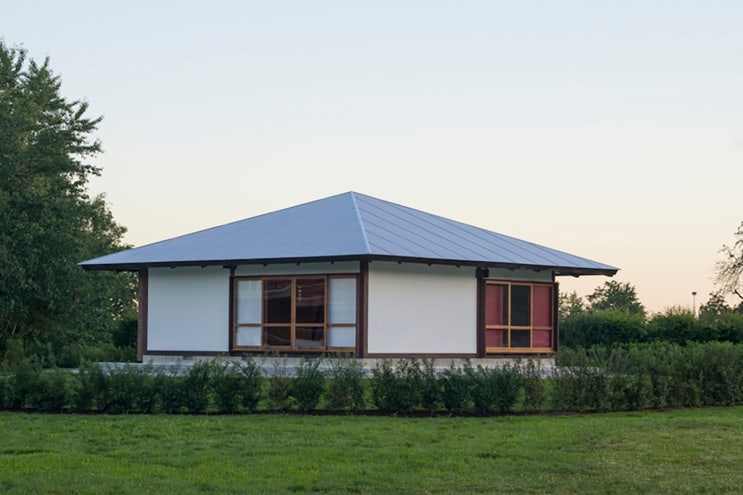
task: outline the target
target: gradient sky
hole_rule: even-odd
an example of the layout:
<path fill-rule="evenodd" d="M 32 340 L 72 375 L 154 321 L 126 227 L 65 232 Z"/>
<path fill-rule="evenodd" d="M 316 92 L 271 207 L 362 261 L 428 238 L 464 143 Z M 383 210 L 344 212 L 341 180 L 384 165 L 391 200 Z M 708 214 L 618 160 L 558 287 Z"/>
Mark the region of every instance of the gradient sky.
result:
<path fill-rule="evenodd" d="M 92 193 L 105 193 L 116 220 L 128 228 L 127 243 L 140 245 L 346 191 L 353 190 L 620 267 L 616 280 L 633 283 L 642 302 L 653 312 L 675 305 L 692 306 L 692 290 L 699 306 L 713 289 L 713 269 L 721 245 L 730 243 L 743 215 L 743 2 L 737 1 L 329 1 L 128 1 L 124 2 L 0 0 L 0 35 L 8 45 L 22 44 L 37 61 L 49 56 L 67 99 L 88 99 L 92 116 L 105 116 L 97 135 L 106 151 L 95 160 L 104 174 L 90 184 Z M 586 295 L 607 278 L 561 279 L 561 289 Z"/>

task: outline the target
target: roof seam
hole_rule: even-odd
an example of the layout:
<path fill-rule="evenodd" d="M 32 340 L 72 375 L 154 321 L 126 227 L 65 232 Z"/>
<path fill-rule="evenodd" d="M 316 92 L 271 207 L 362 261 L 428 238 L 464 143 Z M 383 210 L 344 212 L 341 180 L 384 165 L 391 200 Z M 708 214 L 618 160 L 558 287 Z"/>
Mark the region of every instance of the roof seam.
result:
<path fill-rule="evenodd" d="M 352 201 L 353 206 L 358 220 L 364 244 L 366 248 L 367 254 L 371 254 L 371 248 L 368 239 L 365 226 L 362 218 L 360 210 L 355 193 L 351 190 L 350 194 Z"/>

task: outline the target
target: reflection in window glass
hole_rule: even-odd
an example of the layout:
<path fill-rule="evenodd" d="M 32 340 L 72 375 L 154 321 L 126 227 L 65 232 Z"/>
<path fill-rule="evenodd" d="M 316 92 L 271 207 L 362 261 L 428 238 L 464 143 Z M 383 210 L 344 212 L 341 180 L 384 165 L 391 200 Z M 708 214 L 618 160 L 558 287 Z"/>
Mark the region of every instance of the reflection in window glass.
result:
<path fill-rule="evenodd" d="M 263 327 L 264 335 L 264 345 L 269 346 L 291 346 L 291 327 L 287 326 L 282 326 L 280 327 Z"/>
<path fill-rule="evenodd" d="M 511 288 L 511 326 L 530 326 L 530 321 L 531 305 L 530 300 L 531 290 L 531 286 L 519 285 L 512 285 Z"/>
<path fill-rule="evenodd" d="M 325 303 L 325 279 L 298 279 L 296 282 L 296 298 L 295 302 L 296 306 L 296 322 L 301 323 L 324 323 L 325 319 L 324 309 Z"/>
<path fill-rule="evenodd" d="M 291 323 L 291 280 L 266 280 L 264 288 L 265 311 L 264 320 L 265 323 Z"/>
<path fill-rule="evenodd" d="M 356 343 L 356 327 L 330 327 L 328 330 L 328 345 L 331 347 L 355 347 Z"/>
<path fill-rule="evenodd" d="M 329 285 L 328 311 L 329 309 L 329 323 L 355 323 L 356 319 L 356 280 L 353 278 L 332 278 L 328 281 Z"/>
<path fill-rule="evenodd" d="M 531 330 L 511 330 L 511 347 L 522 348 L 526 348 L 531 347 L 530 336 Z"/>
<path fill-rule="evenodd" d="M 236 345 L 243 346 L 261 346 L 261 327 L 238 327 L 236 334 Z"/>
<path fill-rule="evenodd" d="M 320 347 L 324 346 L 324 327 L 296 327 L 295 344 L 298 347 Z"/>
<path fill-rule="evenodd" d="M 237 284 L 237 323 L 261 323 L 261 280 L 240 280 Z"/>

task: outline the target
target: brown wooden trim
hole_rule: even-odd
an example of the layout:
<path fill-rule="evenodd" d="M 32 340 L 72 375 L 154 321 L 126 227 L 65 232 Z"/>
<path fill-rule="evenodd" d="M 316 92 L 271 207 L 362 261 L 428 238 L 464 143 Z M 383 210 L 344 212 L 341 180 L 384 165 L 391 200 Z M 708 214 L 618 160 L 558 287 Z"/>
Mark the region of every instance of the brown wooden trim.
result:
<path fill-rule="evenodd" d="M 559 285 L 556 281 L 553 285 L 553 348 L 554 352 L 558 352 L 559 348 Z"/>
<path fill-rule="evenodd" d="M 478 268 L 476 271 L 476 281 L 477 285 L 476 300 L 477 310 L 476 319 L 476 341 L 477 357 L 484 357 L 486 353 L 486 344 L 485 337 L 486 333 L 485 316 L 485 289 L 486 285 L 485 276 L 485 270 Z"/>
<path fill-rule="evenodd" d="M 510 352 L 508 353 L 498 352 L 489 353 L 484 357 L 489 358 L 513 358 L 511 359 L 520 358 L 544 358 L 553 357 L 555 353 L 551 351 L 549 352 Z"/>
<path fill-rule="evenodd" d="M 226 351 L 201 351 L 179 350 L 181 351 L 173 350 L 148 350 L 146 354 L 149 355 L 177 356 L 189 357 L 190 356 L 214 356 L 227 355 L 230 354 Z"/>
<path fill-rule="evenodd" d="M 368 352 L 368 294 L 369 272 L 369 263 L 366 261 L 361 261 L 359 278 L 357 284 L 357 324 L 356 355 L 360 358 L 366 357 Z"/>
<path fill-rule="evenodd" d="M 512 280 L 488 279 L 483 282 L 482 300 L 478 291 L 478 306 L 482 305 L 482 323 L 478 328 L 482 328 L 483 336 L 484 356 L 491 357 L 497 355 L 513 356 L 518 354 L 529 355 L 537 355 L 556 352 L 558 336 L 557 332 L 558 320 L 557 304 L 558 298 L 558 284 L 554 282 L 519 280 Z M 509 305 L 512 299 L 511 294 L 512 286 L 530 286 L 530 292 L 529 311 L 531 324 L 527 326 L 510 325 L 511 314 L 509 308 L 509 320 L 506 324 L 488 326 L 485 317 L 485 293 L 487 284 L 507 286 Z M 488 329 L 498 329 L 507 331 L 509 345 L 511 341 L 511 330 L 528 330 L 530 334 L 530 344 L 533 344 L 533 330 L 548 330 L 552 331 L 551 340 L 551 347 L 507 347 L 487 348 L 484 341 Z M 534 287 L 550 287 L 552 291 L 552 327 L 534 325 L 532 320 L 534 301 Z M 479 331 L 478 334 L 478 355 L 480 351 L 479 344 Z M 478 312 L 478 320 L 481 315 Z"/>
<path fill-rule="evenodd" d="M 375 353 L 371 354 L 367 354 L 364 358 L 375 358 L 379 359 L 388 358 L 399 358 L 403 359 L 408 358 L 426 358 L 445 359 L 449 358 L 456 359 L 470 359 L 480 357 L 475 353 Z"/>
<path fill-rule="evenodd" d="M 359 287 L 359 274 L 346 272 L 327 274 L 244 275 L 234 275 L 234 270 L 231 274 L 230 313 L 230 332 L 229 349 L 231 354 L 273 352 L 299 354 L 307 354 L 330 353 L 339 352 L 356 354 L 358 350 L 359 305 L 358 301 Z M 240 281 L 257 280 L 264 282 L 268 280 L 289 280 L 291 284 L 290 288 L 291 298 L 291 321 L 283 323 L 237 323 L 237 315 L 236 286 Z M 322 279 L 324 284 L 324 295 L 325 321 L 321 324 L 302 323 L 296 321 L 297 281 L 308 279 Z M 329 316 L 329 289 L 331 279 L 354 279 L 356 288 L 357 305 L 356 322 L 332 324 L 328 322 Z M 273 327 L 291 327 L 291 341 L 289 345 L 283 346 L 241 346 L 236 344 L 236 333 L 239 328 L 261 328 L 261 339 L 263 339 L 263 329 Z M 296 344 L 296 329 L 303 326 L 323 326 L 325 346 L 299 348 Z M 329 329 L 338 327 L 356 327 L 357 335 L 357 347 L 332 347 L 328 345 Z M 265 314 L 265 307 L 266 303 L 265 294 L 261 293 L 261 300 L 262 310 Z M 262 283 L 262 292 L 266 288 Z"/>
<path fill-rule="evenodd" d="M 516 354 L 539 354 L 552 353 L 553 349 L 550 347 L 529 348 L 525 347 L 517 348 L 508 348 L 497 347 L 493 348 L 485 348 L 488 356 L 496 354 L 505 354 L 509 355 Z"/>
<path fill-rule="evenodd" d="M 235 324 L 236 319 L 235 310 L 236 283 L 235 278 L 235 266 L 230 266 L 229 285 L 229 305 L 228 332 L 228 349 L 234 348 L 235 332 L 236 325 Z"/>
<path fill-rule="evenodd" d="M 138 321 L 137 348 L 137 360 L 141 362 L 145 353 L 147 352 L 148 328 L 148 268 L 140 268 L 138 271 Z"/>

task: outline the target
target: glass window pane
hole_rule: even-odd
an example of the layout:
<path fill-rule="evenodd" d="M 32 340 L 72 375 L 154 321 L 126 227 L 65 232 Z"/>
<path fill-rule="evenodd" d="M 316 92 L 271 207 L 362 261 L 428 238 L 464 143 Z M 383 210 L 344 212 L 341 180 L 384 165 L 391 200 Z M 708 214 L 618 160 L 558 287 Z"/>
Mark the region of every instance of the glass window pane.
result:
<path fill-rule="evenodd" d="M 238 327 L 236 331 L 236 345 L 241 346 L 261 346 L 261 327 Z"/>
<path fill-rule="evenodd" d="M 324 327 L 297 327 L 296 332 L 295 343 L 296 347 L 320 347 L 324 346 Z"/>
<path fill-rule="evenodd" d="M 356 327 L 328 327 L 328 345 L 332 347 L 355 347 L 356 343 Z"/>
<path fill-rule="evenodd" d="M 264 316 L 264 323 L 291 323 L 291 280 L 265 280 L 264 285 L 265 313 Z"/>
<path fill-rule="evenodd" d="M 533 330 L 533 340 L 532 347 L 548 348 L 552 348 L 551 335 L 552 334 L 551 330 Z"/>
<path fill-rule="evenodd" d="M 485 301 L 486 325 L 506 325 L 508 320 L 507 314 L 508 302 L 508 291 L 506 285 L 487 284 L 486 287 Z"/>
<path fill-rule="evenodd" d="M 530 330 L 511 330 L 511 348 L 526 348 L 530 347 Z"/>
<path fill-rule="evenodd" d="M 237 310 L 237 323 L 261 323 L 261 280 L 241 280 L 237 282 L 237 294 L 236 298 Z"/>
<path fill-rule="evenodd" d="M 324 311 L 325 303 L 325 279 L 298 279 L 296 282 L 296 322 L 301 323 L 325 323 L 325 317 Z"/>
<path fill-rule="evenodd" d="M 264 341 L 264 345 L 271 346 L 291 346 L 291 327 L 287 326 L 283 327 L 263 327 Z"/>
<path fill-rule="evenodd" d="M 552 327 L 552 288 L 548 286 L 533 286 L 533 295 L 534 299 L 532 311 L 533 326 Z"/>
<path fill-rule="evenodd" d="M 329 296 L 328 301 L 329 323 L 356 323 L 356 279 L 352 278 L 331 278 L 329 281 Z"/>
<path fill-rule="evenodd" d="M 530 326 L 531 302 L 531 286 L 519 285 L 511 285 L 511 326 Z"/>
<path fill-rule="evenodd" d="M 486 347 L 508 347 L 507 338 L 507 331 L 504 329 L 487 329 L 486 332 Z"/>

